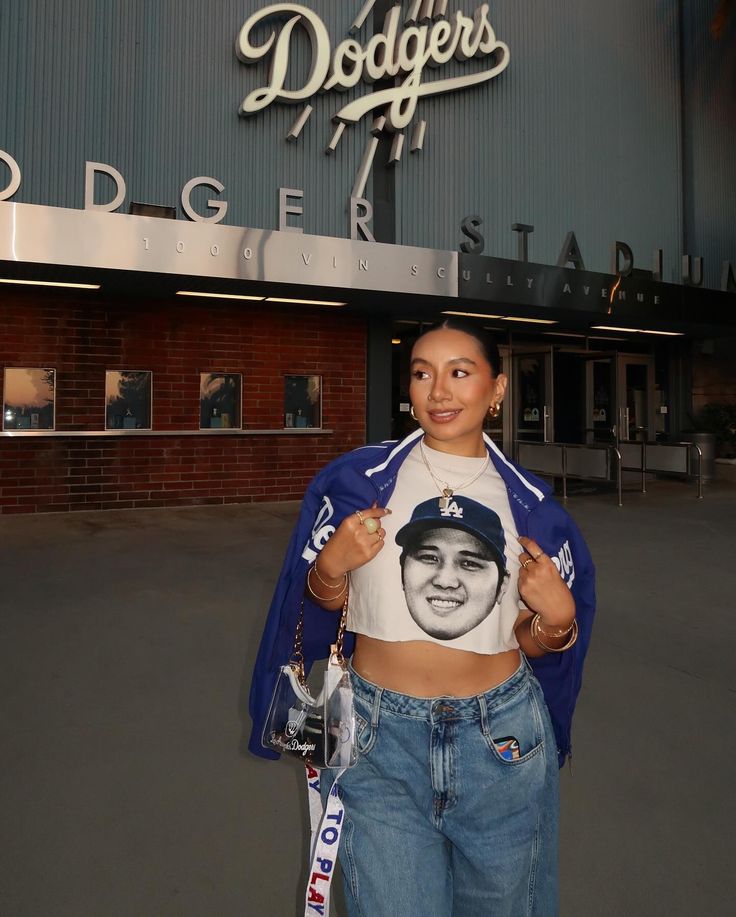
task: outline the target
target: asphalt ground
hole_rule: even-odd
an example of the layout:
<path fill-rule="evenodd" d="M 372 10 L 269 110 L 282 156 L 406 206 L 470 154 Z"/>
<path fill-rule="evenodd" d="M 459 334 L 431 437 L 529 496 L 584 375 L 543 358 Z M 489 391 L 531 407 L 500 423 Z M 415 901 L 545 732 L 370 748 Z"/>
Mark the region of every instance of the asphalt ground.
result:
<path fill-rule="evenodd" d="M 300 767 L 257 759 L 245 752 L 247 686 L 269 599 L 298 507 L 293 503 L 0 518 L 0 914 L 4 917 L 286 917 L 298 914 L 306 870 L 307 814 Z M 695 487 L 679 482 L 654 482 L 645 496 L 629 490 L 620 509 L 611 493 L 577 494 L 567 504 L 589 541 L 599 572 L 599 610 L 574 727 L 573 771 L 562 771 L 561 879 L 563 917 L 599 915 L 731 915 L 734 911 L 733 828 L 736 818 L 733 762 L 736 750 L 736 629 L 733 594 L 736 583 L 736 485 L 708 485 L 704 501 L 695 500 Z M 332 915 L 344 913 L 337 893 Z"/>

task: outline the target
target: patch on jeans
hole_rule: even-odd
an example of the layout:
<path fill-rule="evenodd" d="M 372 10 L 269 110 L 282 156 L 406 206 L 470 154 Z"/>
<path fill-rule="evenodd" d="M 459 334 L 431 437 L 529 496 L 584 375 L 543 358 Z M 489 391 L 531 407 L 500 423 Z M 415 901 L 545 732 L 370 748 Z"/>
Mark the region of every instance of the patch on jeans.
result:
<path fill-rule="evenodd" d="M 514 737 L 508 736 L 492 740 L 496 748 L 501 757 L 507 760 L 515 760 L 520 758 L 520 749 L 518 740 Z"/>
<path fill-rule="evenodd" d="M 356 709 L 355 714 L 355 721 L 356 727 L 355 731 L 356 745 L 360 753 L 364 753 L 365 749 L 369 742 L 371 735 L 371 723 L 360 715 Z"/>

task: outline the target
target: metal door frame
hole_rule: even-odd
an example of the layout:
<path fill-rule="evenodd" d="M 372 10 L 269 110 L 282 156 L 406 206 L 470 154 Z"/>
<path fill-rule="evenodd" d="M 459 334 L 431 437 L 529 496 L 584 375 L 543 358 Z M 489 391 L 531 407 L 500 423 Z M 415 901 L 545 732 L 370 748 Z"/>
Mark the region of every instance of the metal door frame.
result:
<path fill-rule="evenodd" d="M 619 388 L 618 373 L 618 353 L 614 351 L 607 351 L 587 352 L 583 351 L 581 355 L 586 360 L 585 407 L 586 418 L 591 418 L 594 405 L 594 362 L 608 362 L 610 366 L 611 400 L 610 409 L 611 415 L 609 419 L 612 444 L 618 444 L 618 421 L 619 413 L 618 392 Z M 594 435 L 597 431 L 593 428 L 585 428 L 585 442 L 589 445 L 595 444 Z"/>
<path fill-rule="evenodd" d="M 626 365 L 642 365 L 646 367 L 646 378 L 647 414 L 645 427 L 639 427 L 638 431 L 644 433 L 644 440 L 652 439 L 655 430 L 654 381 L 654 356 L 650 354 L 630 354 L 617 352 L 616 385 L 617 428 L 618 428 L 617 442 L 636 442 L 640 440 L 629 440 L 628 406 L 626 402 Z"/>
<path fill-rule="evenodd" d="M 520 352 L 509 347 L 509 354 L 511 374 L 509 376 L 509 387 L 511 394 L 509 413 L 511 417 L 511 443 L 521 439 L 517 421 L 517 406 L 520 388 L 518 369 L 518 359 L 526 357 L 545 357 L 544 376 L 544 404 L 540 405 L 542 412 L 542 438 L 540 442 L 554 442 L 554 345 L 544 345 L 536 346 L 525 346 Z"/>

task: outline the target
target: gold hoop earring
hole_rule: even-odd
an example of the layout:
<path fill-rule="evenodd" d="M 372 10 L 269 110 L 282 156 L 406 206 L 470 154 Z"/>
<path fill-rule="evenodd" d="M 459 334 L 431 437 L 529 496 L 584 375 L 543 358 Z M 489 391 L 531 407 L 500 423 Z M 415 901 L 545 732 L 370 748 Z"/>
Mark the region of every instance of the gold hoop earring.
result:
<path fill-rule="evenodd" d="M 499 415 L 501 411 L 501 407 L 500 403 L 495 403 L 489 407 L 489 412 L 488 410 L 489 415 L 492 419 L 496 419 Z"/>
<path fill-rule="evenodd" d="M 417 419 L 413 405 L 411 405 L 410 410 L 410 414 L 412 418 L 416 421 Z"/>

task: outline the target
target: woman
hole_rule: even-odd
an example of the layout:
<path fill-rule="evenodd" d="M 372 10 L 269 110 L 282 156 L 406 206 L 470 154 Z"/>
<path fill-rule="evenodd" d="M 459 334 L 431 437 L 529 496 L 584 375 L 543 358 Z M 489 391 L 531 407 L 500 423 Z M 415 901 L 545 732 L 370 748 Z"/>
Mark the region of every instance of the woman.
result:
<path fill-rule="evenodd" d="M 257 731 L 268 683 L 266 670 L 288 654 L 287 612 L 306 576 L 305 638 L 324 639 L 323 618 L 314 606 L 333 612 L 342 607 L 349 580 L 348 630 L 356 635 L 351 667 L 358 728 L 359 763 L 341 776 L 338 790 L 346 815 L 339 849 L 350 916 L 471 917 L 478 915 L 557 915 L 558 759 L 569 753 L 569 722 L 577 693 L 593 607 L 593 573 L 589 555 L 572 521 L 549 497 L 543 484 L 509 463 L 483 434 L 484 417 L 497 414 L 507 386 L 495 344 L 472 325 L 450 318 L 422 335 L 412 349 L 410 399 L 420 429 L 401 443 L 369 447 L 338 460 L 321 473 L 310 488 L 265 633 L 250 701 Z M 406 563 L 436 569 L 427 586 L 414 577 L 417 595 L 407 595 Z M 539 659 L 548 699 L 558 714 L 555 736 L 540 685 L 525 659 Z M 470 579 L 484 577 L 494 602 L 472 608 Z M 463 617 L 463 627 L 438 626 L 455 615 Z M 411 521 L 432 538 L 417 543 Z M 321 791 L 326 798 L 331 782 L 326 770 Z M 503 571 L 497 569 L 492 553 L 503 554 Z"/>

